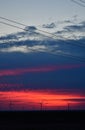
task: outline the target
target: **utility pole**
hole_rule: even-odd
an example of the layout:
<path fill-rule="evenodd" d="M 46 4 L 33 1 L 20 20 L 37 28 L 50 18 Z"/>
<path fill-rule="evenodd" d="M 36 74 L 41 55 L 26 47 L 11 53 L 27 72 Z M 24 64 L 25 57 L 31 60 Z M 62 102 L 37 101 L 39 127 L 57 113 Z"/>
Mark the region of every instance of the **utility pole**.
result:
<path fill-rule="evenodd" d="M 68 112 L 70 109 L 70 103 L 68 103 Z"/>
<path fill-rule="evenodd" d="M 40 110 L 43 110 L 43 104 L 44 103 L 40 102 Z"/>
<path fill-rule="evenodd" d="M 9 105 L 9 109 L 12 110 L 12 102 L 10 100 Z"/>

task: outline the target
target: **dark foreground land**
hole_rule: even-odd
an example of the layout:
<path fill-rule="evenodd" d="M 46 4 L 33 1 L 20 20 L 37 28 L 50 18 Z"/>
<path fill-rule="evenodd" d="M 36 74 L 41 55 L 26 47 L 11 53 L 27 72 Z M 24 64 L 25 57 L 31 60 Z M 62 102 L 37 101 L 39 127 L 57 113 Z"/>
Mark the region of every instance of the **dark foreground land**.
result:
<path fill-rule="evenodd" d="M 0 130 L 10 130 L 8 129 L 14 130 L 19 129 L 17 130 L 21 129 L 26 130 L 26 129 L 31 130 L 35 129 L 36 130 L 41 129 L 39 130 L 44 129 L 42 130 L 47 129 L 49 130 L 50 129 L 54 130 L 54 129 L 58 130 L 62 129 L 60 130 L 79 130 L 77 129 L 81 130 L 85 130 L 85 111 L 8 111 L 10 112 L 5 111 L 1 111 L 0 114 Z"/>

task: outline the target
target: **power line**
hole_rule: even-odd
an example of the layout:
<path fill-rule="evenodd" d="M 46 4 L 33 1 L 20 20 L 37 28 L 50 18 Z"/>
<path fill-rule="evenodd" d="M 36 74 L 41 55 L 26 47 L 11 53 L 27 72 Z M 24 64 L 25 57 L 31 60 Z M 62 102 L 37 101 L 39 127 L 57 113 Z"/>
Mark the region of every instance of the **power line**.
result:
<path fill-rule="evenodd" d="M 85 7 L 85 4 L 84 6 L 83 2 L 80 2 L 77 0 L 78 1 L 74 0 L 70 0 L 80 6 Z"/>
<path fill-rule="evenodd" d="M 0 16 L 0 20 L 1 19 L 11 22 L 15 23 L 19 25 L 25 26 L 26 28 L 27 25 L 21 23 L 7 18 L 3 17 Z"/>
<path fill-rule="evenodd" d="M 51 38 L 52 38 L 56 40 L 57 36 L 57 35 L 50 33 L 49 32 L 38 29 L 35 30 L 37 30 L 44 33 L 51 35 L 49 36 L 45 36 Z M 7 18 L 3 17 L 0 16 L 0 19 L 5 19 L 3 20 L 9 21 L 13 23 L 15 23 L 21 25 L 25 27 L 27 27 L 27 25 L 23 24 L 13 20 L 11 20 Z M 15 25 L 9 24 L 5 22 L 0 21 L 0 23 L 10 26 L 16 28 L 26 31 L 28 31 L 28 30 Z M 81 44 L 77 44 L 73 43 L 73 45 L 80 46 L 81 47 L 85 47 L 84 45 L 80 45 L 82 44 L 78 41 L 76 41 L 80 43 Z M 68 38 L 64 38 L 65 42 L 67 43 L 71 41 L 67 41 L 65 40 L 70 40 Z M 29 25 L 28 27 L 30 27 Z M 77 39 L 76 38 L 76 40 L 77 40 Z"/>
<path fill-rule="evenodd" d="M 72 54 L 60 53 L 62 54 L 54 52 L 50 52 L 50 54 L 62 56 L 67 57 L 71 57 L 69 58 L 75 59 L 81 62 L 85 62 L 85 58 L 80 58 L 82 57 L 73 56 Z"/>
<path fill-rule="evenodd" d="M 4 22 L 0 21 L 0 23 L 10 26 L 16 28 L 23 30 L 28 32 L 29 31 L 25 29 L 18 26 L 14 25 Z M 47 36 L 45 37 L 49 37 L 54 39 L 53 36 L 56 38 L 58 37 L 54 34 L 50 33 L 49 32 L 37 29 L 38 31 L 46 33 L 51 35 L 52 36 Z M 8 19 L 3 17 L 0 17 L 1 18 L 8 21 L 19 24 L 26 27 L 25 25 L 20 23 L 13 20 Z M 81 58 L 80 57 L 76 57 L 72 55 L 64 54 L 60 54 L 58 55 L 68 56 L 74 58 L 80 59 L 81 61 Z M 66 41 L 70 39 L 67 38 L 63 38 L 65 39 L 61 41 L 65 41 L 65 43 L 71 43 L 72 44 L 70 41 Z M 81 47 L 85 47 L 85 46 L 83 46 L 79 44 L 75 44 L 73 43 L 73 45 Z M 29 27 L 30 27 L 30 26 L 29 25 Z M 56 39 L 55 38 L 55 40 L 56 40 Z M 79 41 L 79 43 L 80 43 L 80 42 Z M 34 50 L 33 49 L 33 51 L 34 51 Z M 85 59 L 84 60 L 85 62 Z"/>
<path fill-rule="evenodd" d="M 3 20 L 9 21 L 13 23 L 15 23 L 19 25 L 21 25 L 25 27 L 27 27 L 27 25 L 25 24 L 23 24 L 19 22 L 13 20 L 3 17 L 0 16 L 0 19 L 5 19 Z M 38 29 L 37 28 L 38 31 L 52 35 L 51 36 L 52 39 L 53 37 L 57 38 L 57 35 L 50 33 L 47 31 L 42 30 Z M 10 26 L 11 25 L 12 27 L 16 27 L 25 31 L 29 31 L 26 29 L 24 29 L 20 27 L 13 25 L 9 24 L 8 24 L 5 22 L 2 23 Z M 63 38 L 66 40 L 67 40 L 67 38 Z M 28 27 L 30 27 L 29 25 Z M 48 37 L 50 37 L 49 35 Z M 72 33 L 71 32 L 71 34 L 72 34 Z M 75 37 L 75 39 L 76 39 L 76 38 Z"/>
<path fill-rule="evenodd" d="M 83 3 L 85 3 L 85 1 L 81 0 L 79 0 Z"/>
<path fill-rule="evenodd" d="M 25 24 L 22 24 L 22 23 L 3 17 L 0 16 L 0 19 L 3 19 L 3 20 L 9 21 L 9 22 L 15 23 L 15 24 L 22 25 L 22 26 L 27 27 L 27 26 L 30 27 L 31 27 Z M 39 31 L 44 33 L 46 33 L 52 36 L 52 37 L 48 36 L 46 36 L 51 38 L 55 36 L 56 37 L 56 35 L 48 32 L 46 31 L 40 30 L 40 29 L 37 29 Z M 18 26 L 15 26 L 16 27 L 25 31 L 28 31 L 29 30 L 23 29 L 23 28 L 20 28 Z M 11 25 L 13 28 L 14 26 Z M 4 25 L 5 23 L 3 23 Z M 10 24 L 8 24 L 9 26 Z M 6 24 L 7 25 L 7 24 Z"/>
<path fill-rule="evenodd" d="M 76 38 L 74 39 L 78 41 L 76 42 L 80 44 L 72 43 L 70 39 L 66 38 L 64 38 L 63 42 L 64 40 L 66 44 L 71 43 L 71 45 L 77 46 L 80 47 L 85 47 L 84 43 L 80 42 L 76 39 Z M 72 32 L 71 34 L 75 37 L 75 36 Z"/>
<path fill-rule="evenodd" d="M 16 28 L 26 31 L 26 30 L 18 26 L 14 25 L 4 22 L 0 21 L 0 23 L 10 26 Z"/>

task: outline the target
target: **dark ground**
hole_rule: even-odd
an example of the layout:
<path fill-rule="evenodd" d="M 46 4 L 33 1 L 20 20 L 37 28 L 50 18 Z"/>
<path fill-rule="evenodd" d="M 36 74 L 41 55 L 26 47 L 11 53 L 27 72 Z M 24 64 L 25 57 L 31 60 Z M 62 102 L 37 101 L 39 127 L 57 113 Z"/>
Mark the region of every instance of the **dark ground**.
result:
<path fill-rule="evenodd" d="M 31 128 L 31 130 L 36 129 L 34 130 L 41 129 L 39 130 L 44 129 L 42 130 L 47 129 L 49 130 L 50 129 L 54 130 L 54 129 L 58 130 L 62 129 L 60 130 L 79 130 L 77 129 L 81 130 L 85 130 L 85 111 L 13 111 L 15 112 L 11 111 L 7 112 L 8 111 L 3 111 L 1 112 L 0 113 L 0 130 L 5 130 L 3 129 L 7 130 L 11 129 L 12 130 L 21 129 L 26 130 L 26 129 L 30 130 Z"/>

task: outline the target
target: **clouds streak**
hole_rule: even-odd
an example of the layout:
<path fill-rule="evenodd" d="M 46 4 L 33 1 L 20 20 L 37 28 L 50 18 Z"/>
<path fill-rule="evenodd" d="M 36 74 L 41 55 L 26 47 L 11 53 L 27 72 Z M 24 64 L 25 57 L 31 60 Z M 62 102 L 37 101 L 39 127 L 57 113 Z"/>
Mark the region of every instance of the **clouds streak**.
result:
<path fill-rule="evenodd" d="M 36 68 L 38 67 L 34 68 L 29 68 L 15 69 L 10 69 L 4 70 L 0 70 L 0 77 L 5 76 L 13 76 L 20 75 L 28 73 L 44 73 L 48 72 L 61 70 L 68 69 L 72 69 L 76 68 L 85 67 L 85 64 L 80 64 L 78 65 L 62 65 L 64 66 L 60 65 L 50 66 L 40 67 Z"/>
<path fill-rule="evenodd" d="M 80 104 L 80 102 L 82 107 L 85 101 L 85 94 L 83 97 L 81 94 L 81 96 L 77 93 L 68 92 L 63 94 L 62 92 L 60 93 L 59 94 L 56 89 L 56 92 L 56 93 L 51 92 L 50 90 L 46 91 L 44 89 L 42 90 L 36 90 L 20 91 L 15 91 L 11 92 L 11 91 L 4 92 L 0 92 L 0 102 L 1 106 L 0 110 L 2 108 L 7 110 L 7 106 L 9 110 L 10 109 L 17 110 L 20 109 L 20 110 L 24 108 L 25 110 L 34 109 L 38 110 L 39 108 L 41 111 L 41 103 L 42 105 L 42 109 L 53 109 L 53 108 L 58 110 L 61 109 L 67 109 L 68 105 L 68 101 L 69 102 L 71 109 L 79 109 L 78 107 Z M 11 98 L 12 107 L 10 108 L 10 100 Z M 59 107 L 61 108 L 58 108 Z"/>

